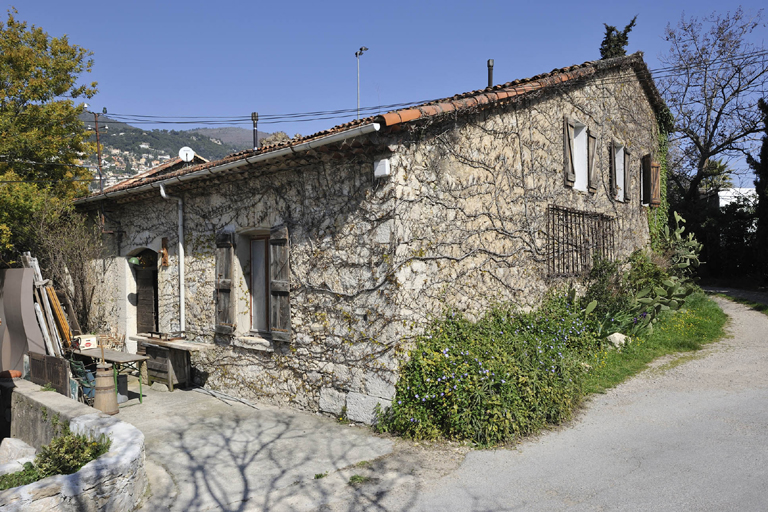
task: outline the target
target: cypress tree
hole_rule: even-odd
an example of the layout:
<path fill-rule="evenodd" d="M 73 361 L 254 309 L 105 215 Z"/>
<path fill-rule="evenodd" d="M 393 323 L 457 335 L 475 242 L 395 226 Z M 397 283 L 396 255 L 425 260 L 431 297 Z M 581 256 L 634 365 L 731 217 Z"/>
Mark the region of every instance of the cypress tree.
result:
<path fill-rule="evenodd" d="M 600 47 L 601 59 L 605 59 L 624 56 L 626 55 L 626 47 L 628 44 L 628 35 L 636 23 L 637 14 L 621 32 L 616 27 L 605 24 L 605 35 Z"/>

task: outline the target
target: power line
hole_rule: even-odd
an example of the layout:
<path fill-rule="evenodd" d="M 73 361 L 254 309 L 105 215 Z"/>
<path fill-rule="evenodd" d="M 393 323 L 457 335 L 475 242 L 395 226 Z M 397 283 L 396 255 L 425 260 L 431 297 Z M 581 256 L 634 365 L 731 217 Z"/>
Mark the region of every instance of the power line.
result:
<path fill-rule="evenodd" d="M 113 122 L 141 124 L 199 124 L 212 125 L 251 124 L 250 116 L 171 116 L 115 113 L 107 115 L 116 118 Z M 352 108 L 334 110 L 301 112 L 284 114 L 260 114 L 260 122 L 267 124 L 277 124 L 289 122 L 306 122 L 351 117 L 358 109 Z M 707 63 L 711 66 L 748 59 L 768 56 L 768 50 L 761 49 L 755 51 L 712 60 Z M 649 70 L 656 80 L 685 75 L 689 68 L 685 66 L 667 66 Z M 365 107 L 361 107 L 361 111 L 372 113 L 376 111 L 397 109 L 439 101 L 439 99 L 434 99 Z M 106 125 L 111 121 L 105 120 Z"/>

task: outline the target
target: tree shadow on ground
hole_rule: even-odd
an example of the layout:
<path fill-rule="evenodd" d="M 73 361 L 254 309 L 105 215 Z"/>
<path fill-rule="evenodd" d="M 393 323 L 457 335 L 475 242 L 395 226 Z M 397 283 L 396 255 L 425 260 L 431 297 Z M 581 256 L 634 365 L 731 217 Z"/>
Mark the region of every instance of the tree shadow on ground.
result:
<path fill-rule="evenodd" d="M 263 510 L 408 510 L 412 508 L 418 494 L 418 480 L 410 475 L 399 475 L 384 463 L 375 460 L 390 452 L 392 441 L 372 435 L 368 430 L 347 427 L 327 418 L 287 410 L 258 410 L 239 404 L 232 404 L 227 409 L 219 408 L 217 415 L 201 414 L 194 408 L 165 419 L 165 424 L 174 426 L 154 432 L 148 430 L 146 440 L 147 456 L 165 468 L 171 475 L 177 488 L 177 496 L 169 509 L 189 511 L 219 510 L 232 511 Z M 373 476 L 368 483 L 355 488 L 348 481 L 351 475 L 362 470 L 357 463 L 373 460 L 364 469 L 376 473 L 378 463 L 382 471 L 387 470 L 387 480 Z M 397 492 L 394 508 L 383 505 L 392 492 Z M 394 484 L 392 489 L 387 489 L 387 483 Z M 327 473 L 326 478 L 314 478 Z"/>

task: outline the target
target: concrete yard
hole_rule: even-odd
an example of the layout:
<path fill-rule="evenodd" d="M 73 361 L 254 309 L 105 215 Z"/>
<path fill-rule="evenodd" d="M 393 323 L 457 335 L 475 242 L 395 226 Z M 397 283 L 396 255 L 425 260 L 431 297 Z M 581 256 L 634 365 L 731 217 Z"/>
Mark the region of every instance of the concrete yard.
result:
<path fill-rule="evenodd" d="M 147 469 L 151 495 L 146 499 L 143 510 L 205 511 L 210 510 L 262 510 L 279 508 L 283 499 L 293 500 L 291 493 L 282 491 L 298 482 L 315 482 L 315 475 L 330 472 L 391 453 L 393 441 L 371 435 L 367 429 L 343 425 L 331 418 L 263 404 L 256 405 L 258 409 L 233 401 L 227 401 L 193 390 L 178 389 L 172 392 L 155 391 L 144 386 L 144 404 L 138 404 L 138 384 L 134 381 L 130 387 L 132 400 L 120 406 L 119 418 L 140 428 L 146 438 Z M 315 500 L 305 503 L 311 508 Z"/>

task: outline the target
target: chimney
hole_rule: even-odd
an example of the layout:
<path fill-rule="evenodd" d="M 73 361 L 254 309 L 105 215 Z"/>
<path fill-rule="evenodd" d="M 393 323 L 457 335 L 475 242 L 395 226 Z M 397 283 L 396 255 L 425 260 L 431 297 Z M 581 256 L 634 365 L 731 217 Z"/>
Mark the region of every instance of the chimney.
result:
<path fill-rule="evenodd" d="M 258 117 L 259 117 L 257 112 L 252 112 L 251 114 L 251 118 L 253 122 L 253 142 L 254 150 L 258 150 L 258 133 L 257 129 Z"/>
<path fill-rule="evenodd" d="M 493 72 L 494 60 L 492 59 L 488 59 L 487 63 L 488 71 L 488 87 L 492 87 L 494 85 L 493 80 Z"/>

